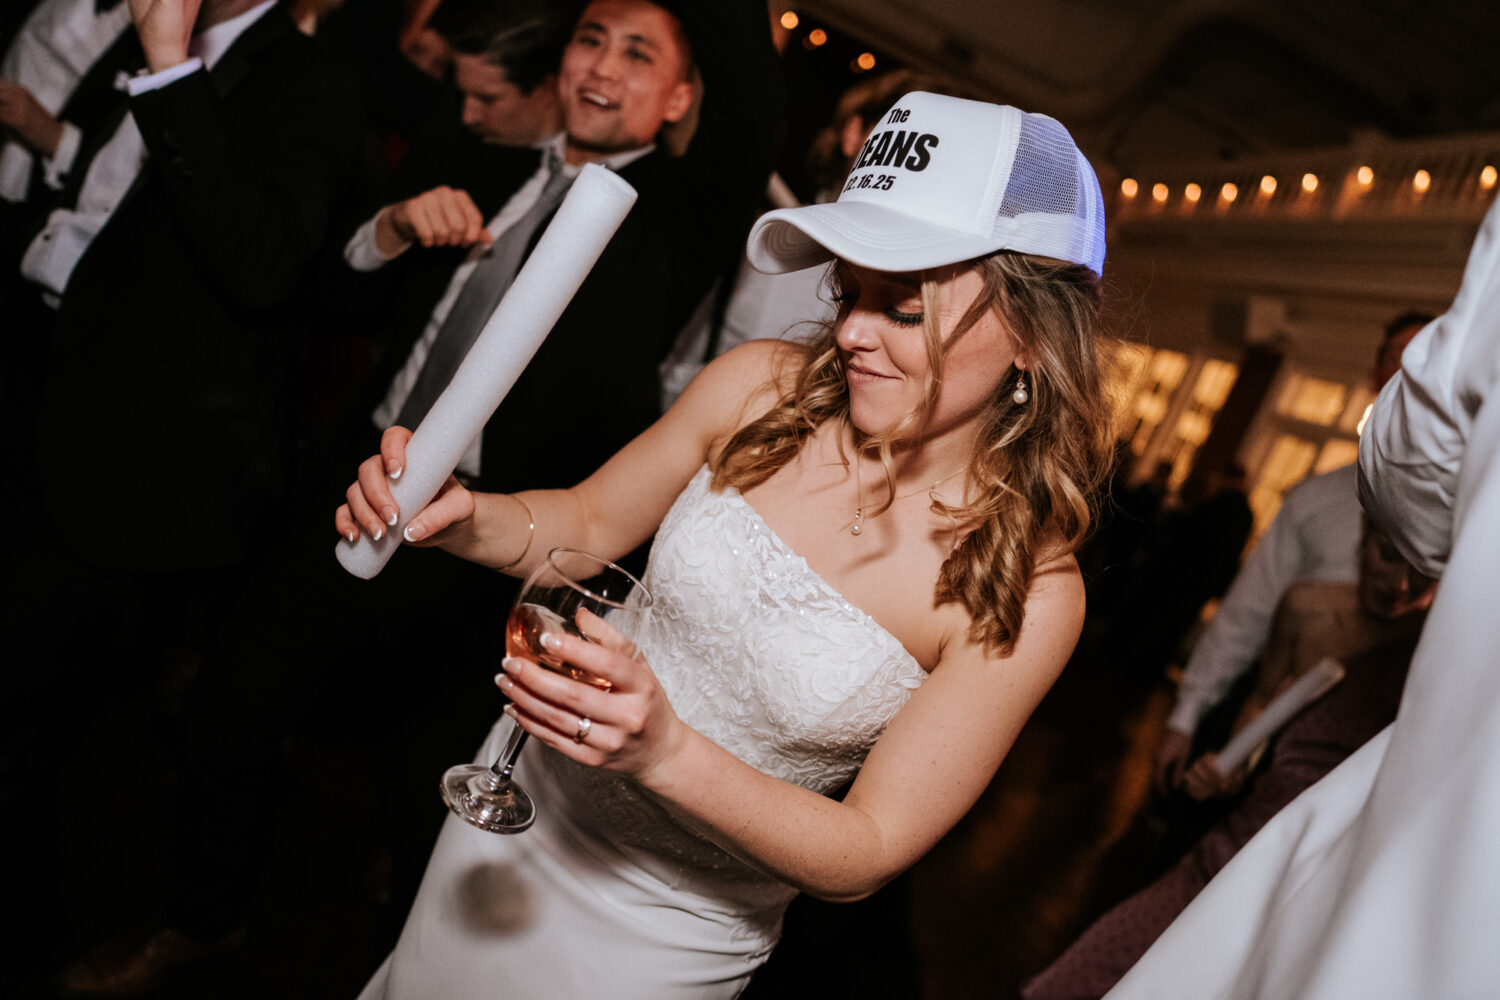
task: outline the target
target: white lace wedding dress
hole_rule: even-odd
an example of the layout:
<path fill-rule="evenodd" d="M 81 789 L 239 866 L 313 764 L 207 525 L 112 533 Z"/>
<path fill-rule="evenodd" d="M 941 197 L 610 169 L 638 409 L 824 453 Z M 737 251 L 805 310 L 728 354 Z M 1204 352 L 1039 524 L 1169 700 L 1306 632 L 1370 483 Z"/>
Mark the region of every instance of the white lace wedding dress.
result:
<path fill-rule="evenodd" d="M 466 1000 L 470 998 L 584 998 L 598 1000 L 734 997 L 777 940 L 783 911 L 795 892 L 688 831 L 626 778 L 580 766 L 533 742 L 525 752 L 517 775 L 537 801 L 539 817 L 532 830 L 512 837 L 483 832 L 449 816 L 397 946 L 359 1000 Z M 680 716 L 696 729 L 764 772 L 827 794 L 851 778 L 891 718 L 926 674 L 893 636 L 838 594 L 772 532 L 737 491 L 710 492 L 706 467 L 689 484 L 664 520 L 652 550 L 645 581 L 657 600 L 642 648 Z M 492 761 L 510 724 L 502 719 L 476 758 Z"/>

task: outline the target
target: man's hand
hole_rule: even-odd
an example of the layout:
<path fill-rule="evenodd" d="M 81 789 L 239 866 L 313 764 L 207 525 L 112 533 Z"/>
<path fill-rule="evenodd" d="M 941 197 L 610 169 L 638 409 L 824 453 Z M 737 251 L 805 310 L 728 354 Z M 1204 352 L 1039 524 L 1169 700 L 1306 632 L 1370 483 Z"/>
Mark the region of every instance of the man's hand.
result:
<path fill-rule="evenodd" d="M 129 0 L 131 14 L 145 54 L 148 68 L 154 74 L 185 62 L 189 56 L 189 44 L 202 0 Z"/>
<path fill-rule="evenodd" d="M 1164 796 L 1176 788 L 1180 783 L 1191 751 L 1192 735 L 1167 727 L 1162 737 L 1156 753 L 1153 765 L 1153 781 L 1156 791 Z"/>
<path fill-rule="evenodd" d="M 7 80 L 0 80 L 0 127 L 8 129 L 25 145 L 34 152 L 46 157 L 54 156 L 63 133 L 62 124 L 41 105 L 27 88 Z"/>
<path fill-rule="evenodd" d="M 1193 799 L 1200 801 L 1226 797 L 1237 793 L 1244 783 L 1246 776 L 1246 769 L 1243 765 L 1227 777 L 1219 771 L 1216 754 L 1209 753 L 1202 756 L 1182 775 L 1182 789 Z"/>
<path fill-rule="evenodd" d="M 425 247 L 444 246 L 469 246 L 492 241 L 483 217 L 472 199 L 465 191 L 441 186 L 404 201 L 394 204 L 383 210 L 377 218 L 376 229 L 377 246 L 385 253 L 394 253 L 406 244 L 416 242 Z"/>

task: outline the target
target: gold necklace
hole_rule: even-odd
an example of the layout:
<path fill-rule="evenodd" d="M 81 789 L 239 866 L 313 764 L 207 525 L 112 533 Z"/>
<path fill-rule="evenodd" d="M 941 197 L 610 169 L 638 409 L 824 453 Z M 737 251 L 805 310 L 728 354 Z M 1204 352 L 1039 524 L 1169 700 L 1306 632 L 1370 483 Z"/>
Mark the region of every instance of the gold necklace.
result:
<path fill-rule="evenodd" d="M 860 456 L 856 454 L 856 474 L 858 503 L 855 510 L 854 519 L 847 527 L 851 534 L 857 536 L 862 533 L 863 525 L 863 508 L 862 463 Z M 924 492 L 930 495 L 936 488 L 965 470 L 961 467 L 929 485 L 924 489 L 919 489 L 895 497 L 890 501 L 890 505 Z"/>

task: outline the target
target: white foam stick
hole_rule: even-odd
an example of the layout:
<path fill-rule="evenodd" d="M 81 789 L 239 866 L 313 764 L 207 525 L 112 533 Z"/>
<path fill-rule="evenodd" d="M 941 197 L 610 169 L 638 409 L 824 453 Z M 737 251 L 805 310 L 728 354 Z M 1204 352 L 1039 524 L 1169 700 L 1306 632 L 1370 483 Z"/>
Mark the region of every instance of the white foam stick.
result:
<path fill-rule="evenodd" d="M 398 547 L 408 519 L 421 511 L 432 499 L 497 408 L 551 330 L 636 200 L 637 192 L 620 177 L 602 166 L 588 163 L 571 185 L 569 192 L 452 379 L 413 434 L 407 448 L 406 466 L 400 479 L 390 484 L 402 517 L 377 543 L 362 535 L 355 544 L 342 539 L 335 549 L 340 564 L 351 573 L 367 580 L 377 575 Z"/>
<path fill-rule="evenodd" d="M 1217 756 L 1217 770 L 1223 775 L 1229 775 L 1245 761 L 1256 747 L 1268 739 L 1305 707 L 1324 695 L 1345 676 L 1345 668 L 1333 658 L 1324 658 L 1302 675 L 1227 743 Z"/>

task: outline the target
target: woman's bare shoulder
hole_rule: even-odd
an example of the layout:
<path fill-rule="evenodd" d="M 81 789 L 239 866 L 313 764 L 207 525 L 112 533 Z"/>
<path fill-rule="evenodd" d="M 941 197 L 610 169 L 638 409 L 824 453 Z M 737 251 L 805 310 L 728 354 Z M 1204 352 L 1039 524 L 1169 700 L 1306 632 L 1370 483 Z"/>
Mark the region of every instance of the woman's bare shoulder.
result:
<path fill-rule="evenodd" d="M 685 390 L 676 405 L 717 414 L 715 423 L 724 429 L 726 436 L 763 414 L 791 390 L 808 357 L 808 349 L 801 344 L 771 340 L 754 340 L 738 346 L 710 362 Z"/>

